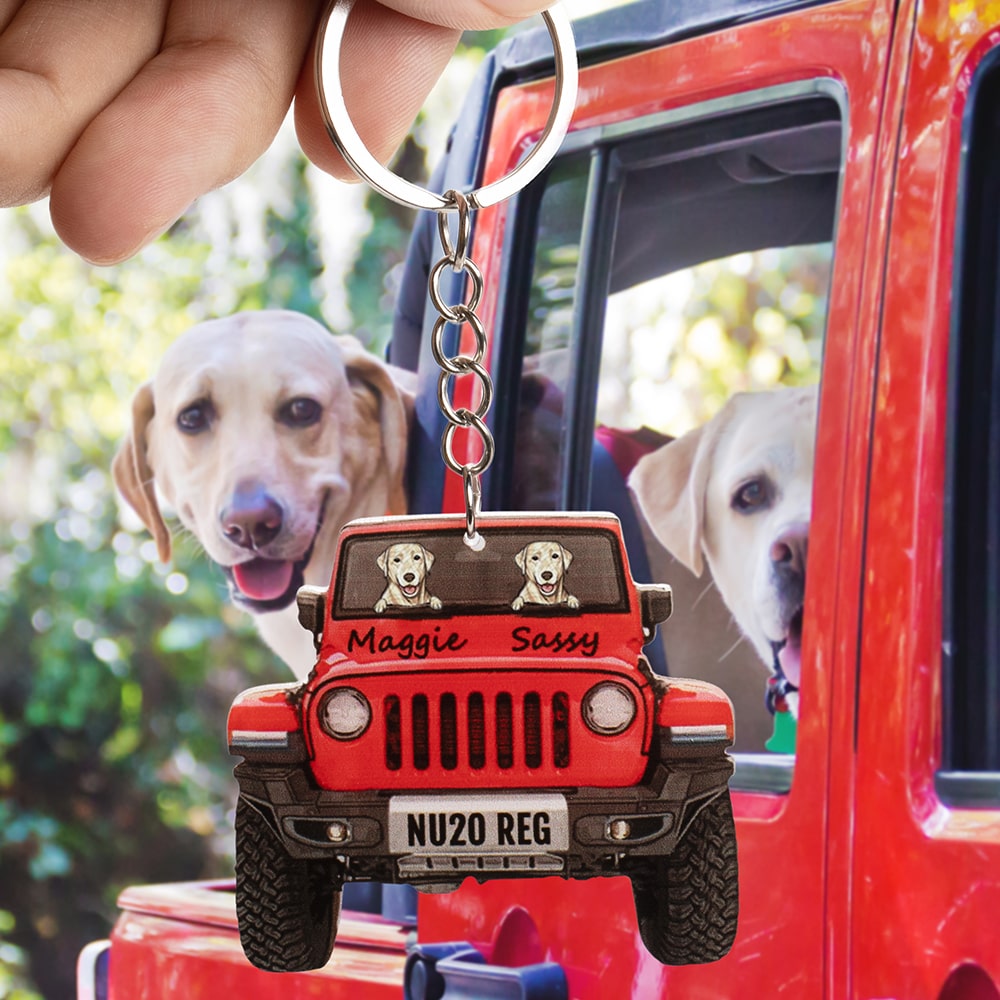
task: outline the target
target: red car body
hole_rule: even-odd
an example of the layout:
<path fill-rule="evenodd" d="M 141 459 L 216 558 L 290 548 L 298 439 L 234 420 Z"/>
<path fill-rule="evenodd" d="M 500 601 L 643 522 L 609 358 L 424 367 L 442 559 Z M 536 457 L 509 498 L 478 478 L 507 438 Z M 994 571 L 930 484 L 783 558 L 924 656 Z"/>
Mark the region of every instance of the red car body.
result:
<path fill-rule="evenodd" d="M 684 968 L 659 966 L 639 946 L 627 880 L 467 883 L 451 895 L 421 897 L 417 923 L 420 941 L 467 940 L 506 958 L 512 912 L 531 953 L 563 964 L 573 998 L 596 1000 L 610 996 L 748 998 L 775 996 L 939 1000 L 1000 998 L 1000 811 L 995 762 L 972 776 L 985 795 L 954 794 L 953 702 L 948 625 L 949 513 L 953 494 L 949 436 L 963 263 L 976 254 L 963 246 L 970 215 L 959 194 L 967 189 L 969 125 L 978 83 L 1000 46 L 1000 7 L 984 2 L 841 0 L 831 3 L 767 5 L 652 47 L 623 47 L 585 63 L 572 133 L 615 128 L 644 116 L 700 107 L 778 87 L 816 84 L 836 89 L 843 104 L 845 137 L 820 402 L 810 551 L 806 606 L 801 703 L 794 772 L 790 790 L 733 790 L 740 868 L 740 924 L 733 950 L 717 964 Z M 500 89 L 484 144 L 483 181 L 503 174 L 542 128 L 552 97 L 551 79 Z M 482 311 L 488 328 L 502 322 L 504 251 L 513 237 L 507 205 L 479 212 L 473 254 L 487 276 Z M 139 988 L 138 964 L 113 955 L 112 997 L 165 996 Z M 461 484 L 444 484 L 442 509 L 461 510 Z M 211 982 L 216 966 L 206 958 L 199 975 Z"/>

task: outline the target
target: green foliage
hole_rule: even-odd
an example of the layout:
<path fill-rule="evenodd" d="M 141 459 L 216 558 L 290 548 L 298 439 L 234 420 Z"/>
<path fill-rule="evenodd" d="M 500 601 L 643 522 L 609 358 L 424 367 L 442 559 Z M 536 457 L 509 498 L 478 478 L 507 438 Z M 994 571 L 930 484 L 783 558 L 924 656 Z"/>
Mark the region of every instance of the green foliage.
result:
<path fill-rule="evenodd" d="M 388 200 L 377 192 L 369 191 L 364 204 L 372 225 L 363 240 L 348 282 L 348 304 L 355 326 L 355 333 L 378 354 L 382 355 L 391 337 L 396 293 L 416 212 Z M 415 183 L 427 183 L 422 152 L 411 140 L 407 140 L 391 166 L 401 176 Z"/>
<path fill-rule="evenodd" d="M 0 812 L 0 875 L 5 901 L 19 916 L 16 941 L 32 956 L 32 973 L 47 995 L 62 995 L 58 976 L 73 968 L 75 954 L 87 938 L 107 934 L 117 893 L 127 883 L 226 875 L 231 870 L 216 841 L 227 827 L 233 796 L 224 739 L 225 713 L 234 694 L 243 687 L 281 674 L 242 616 L 220 605 L 223 581 L 200 557 L 185 546 L 171 571 L 138 557 L 142 566 L 130 566 L 129 541 L 141 550 L 142 540 L 115 529 L 113 508 L 94 512 L 86 539 L 63 538 L 71 508 L 61 502 L 55 523 L 37 525 L 14 548 L 15 568 L 0 600 L 0 640 L 6 665 L 0 677 L 0 783 L 4 799 Z M 188 640 L 178 644 L 178 621 L 188 623 Z"/>
<path fill-rule="evenodd" d="M 483 53 L 490 51 L 498 45 L 508 33 L 506 29 L 492 29 L 494 30 L 472 31 L 463 33 L 461 44 L 466 48 L 472 50 L 477 50 Z"/>
<path fill-rule="evenodd" d="M 376 193 L 368 193 L 366 205 L 372 224 L 362 243 L 362 248 L 348 282 L 348 305 L 355 324 L 353 333 L 380 354 L 391 338 L 395 294 L 408 240 L 408 231 L 400 219 L 400 213 L 390 208 L 386 200 Z"/>
<path fill-rule="evenodd" d="M 20 243 L 20 251 L 0 260 L 0 348 L 5 378 L 0 404 L 0 896 L 0 997 L 71 996 L 77 953 L 87 941 L 107 935 L 116 914 L 115 897 L 127 884 L 226 876 L 231 873 L 231 815 L 236 793 L 225 741 L 225 716 L 234 694 L 251 684 L 288 679 L 287 671 L 259 641 L 249 618 L 227 604 L 225 578 L 182 538 L 170 567 L 157 564 L 155 546 L 132 515 L 118 510 L 108 472 L 113 451 L 127 425 L 130 398 L 174 336 L 205 317 L 246 308 L 280 305 L 319 315 L 311 290 L 320 268 L 301 161 L 292 157 L 283 169 L 282 199 L 258 204 L 259 239 L 241 238 L 242 220 L 220 194 L 206 214 L 192 213 L 166 237 L 120 268 L 94 269 L 64 251 L 33 209 L 6 214 L 7 245 Z"/>
<path fill-rule="evenodd" d="M 832 250 L 829 243 L 743 253 L 676 272 L 610 297 L 605 332 L 598 411 L 599 420 L 614 426 L 651 426 L 677 437 L 711 418 L 733 393 L 810 384 L 818 382 L 825 325 Z"/>
<path fill-rule="evenodd" d="M 305 177 L 306 164 L 304 159 L 296 158 L 288 167 L 291 194 L 288 214 L 283 215 L 272 208 L 267 213 L 267 224 L 271 237 L 268 249 L 271 258 L 267 282 L 267 295 L 273 301 L 280 301 L 284 307 L 304 313 L 322 322 L 322 318 L 314 292 L 314 284 L 322 269 L 314 231 L 315 221 Z"/>
<path fill-rule="evenodd" d="M 7 1000 L 41 1000 L 40 994 L 30 987 L 25 971 L 26 959 L 24 951 L 6 939 L 17 925 L 13 914 L 5 910 L 0 910 L 0 996 Z"/>

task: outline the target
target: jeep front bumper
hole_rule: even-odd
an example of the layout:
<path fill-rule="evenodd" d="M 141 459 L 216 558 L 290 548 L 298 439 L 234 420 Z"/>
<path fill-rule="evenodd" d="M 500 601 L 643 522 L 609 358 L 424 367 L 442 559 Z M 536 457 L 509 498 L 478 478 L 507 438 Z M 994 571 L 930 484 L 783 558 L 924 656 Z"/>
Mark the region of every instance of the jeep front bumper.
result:
<path fill-rule="evenodd" d="M 243 762 L 236 769 L 242 796 L 270 820 L 290 855 L 303 858 L 338 858 L 345 879 L 408 883 L 457 881 L 469 875 L 480 879 L 553 875 L 578 878 L 617 873 L 624 857 L 659 856 L 670 854 L 701 807 L 726 790 L 733 764 L 721 745 L 707 758 L 703 746 L 677 755 L 667 763 L 651 767 L 643 784 L 624 788 L 577 788 L 480 791 L 410 791 L 404 794 L 330 791 L 318 788 L 304 765 L 268 766 Z"/>

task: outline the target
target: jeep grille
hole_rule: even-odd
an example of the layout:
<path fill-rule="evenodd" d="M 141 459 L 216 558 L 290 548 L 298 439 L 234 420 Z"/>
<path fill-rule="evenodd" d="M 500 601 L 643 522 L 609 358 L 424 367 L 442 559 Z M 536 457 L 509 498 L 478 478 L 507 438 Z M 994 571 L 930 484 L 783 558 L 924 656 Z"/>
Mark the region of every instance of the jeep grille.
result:
<path fill-rule="evenodd" d="M 492 714 L 486 711 L 486 700 L 481 692 L 472 692 L 467 696 L 464 728 L 460 732 L 457 695 L 449 691 L 438 696 L 438 732 L 436 740 L 429 729 L 430 702 L 426 694 L 413 695 L 410 705 L 411 732 L 404 733 L 400 697 L 389 694 L 384 701 L 385 737 L 385 764 L 390 771 L 398 771 L 403 765 L 404 746 L 410 750 L 413 767 L 419 771 L 427 770 L 433 761 L 448 771 L 455 770 L 461 762 L 473 770 L 483 770 L 487 764 L 487 746 L 495 747 L 495 764 L 502 770 L 512 769 L 518 756 L 529 770 L 541 768 L 547 754 L 552 767 L 565 768 L 570 764 L 569 700 L 567 692 L 554 692 L 545 709 L 550 713 L 551 746 L 543 747 L 543 702 L 539 692 L 527 692 L 515 707 L 515 697 L 509 692 L 499 692 L 492 701 Z M 520 713 L 521 746 L 515 747 L 515 710 Z"/>

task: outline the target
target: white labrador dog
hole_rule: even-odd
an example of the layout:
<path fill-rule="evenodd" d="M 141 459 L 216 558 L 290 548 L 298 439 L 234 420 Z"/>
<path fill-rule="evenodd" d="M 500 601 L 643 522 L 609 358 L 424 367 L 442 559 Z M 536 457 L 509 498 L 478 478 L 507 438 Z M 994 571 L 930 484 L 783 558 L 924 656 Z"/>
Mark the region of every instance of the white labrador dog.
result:
<path fill-rule="evenodd" d="M 154 379 L 138 389 L 132 404 L 132 426 L 113 463 L 114 482 L 155 538 L 162 562 L 171 559 L 171 536 L 157 501 L 160 494 L 227 576 L 234 601 L 255 616 L 262 636 L 299 677 L 307 676 L 315 660 L 312 638 L 298 623 L 294 596 L 302 583 L 327 586 L 339 529 L 352 517 L 405 513 L 404 472 L 413 376 L 382 363 L 352 337 L 334 336 L 311 318 L 292 311 L 245 312 L 198 324 L 180 337 L 165 352 Z"/>
<path fill-rule="evenodd" d="M 434 562 L 434 554 L 418 543 L 398 543 L 390 546 L 378 556 L 376 561 L 386 578 L 387 586 L 373 608 L 378 613 L 382 613 L 389 607 L 416 608 L 429 606 L 434 610 L 440 610 L 442 606 L 440 599 L 429 593 L 427 577 Z"/>
<path fill-rule="evenodd" d="M 653 533 L 674 556 L 699 576 L 706 562 L 721 596 L 765 665 L 779 670 L 797 689 L 800 681 L 802 623 L 812 486 L 817 397 L 816 386 L 734 395 L 711 421 L 639 460 L 628 482 Z M 789 696 L 789 708 L 797 715 L 797 695 Z"/>
<path fill-rule="evenodd" d="M 520 610 L 527 604 L 554 606 L 564 604 L 571 608 L 579 608 L 579 600 L 567 591 L 565 584 L 565 575 L 572 561 L 572 553 L 557 542 L 541 540 L 529 543 L 515 555 L 515 562 L 524 576 L 524 585 L 512 603 L 512 610 Z"/>

